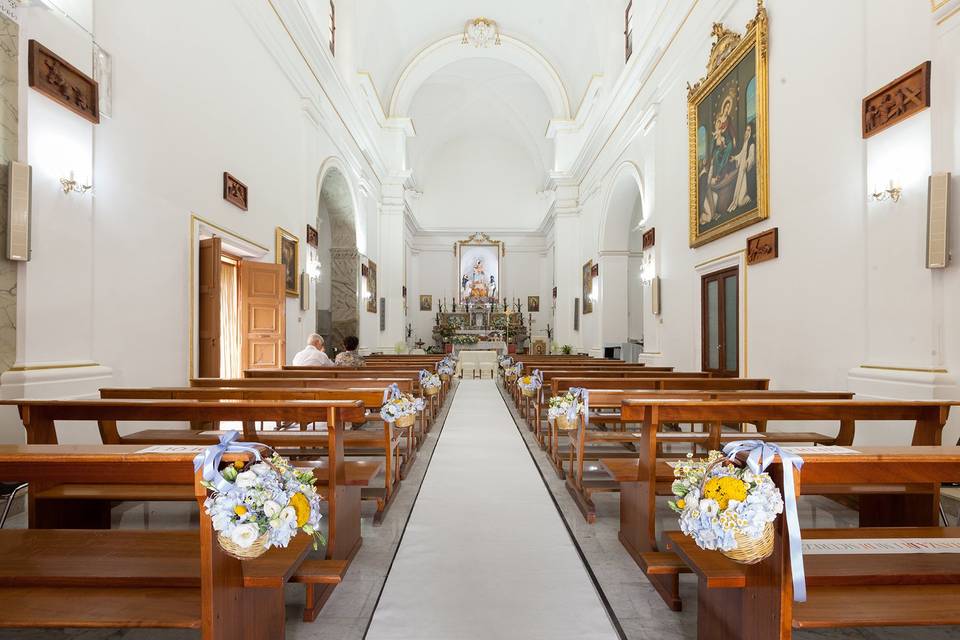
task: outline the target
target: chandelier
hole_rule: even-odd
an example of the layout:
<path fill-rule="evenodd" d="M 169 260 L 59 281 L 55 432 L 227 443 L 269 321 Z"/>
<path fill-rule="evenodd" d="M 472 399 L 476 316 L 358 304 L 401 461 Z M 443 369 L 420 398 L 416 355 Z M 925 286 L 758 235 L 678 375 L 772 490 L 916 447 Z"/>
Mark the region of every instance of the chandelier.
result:
<path fill-rule="evenodd" d="M 485 48 L 491 45 L 501 45 L 499 27 L 496 21 L 491 20 L 484 17 L 479 17 L 474 19 L 467 21 L 464 29 L 461 44 L 471 44 L 477 48 Z"/>

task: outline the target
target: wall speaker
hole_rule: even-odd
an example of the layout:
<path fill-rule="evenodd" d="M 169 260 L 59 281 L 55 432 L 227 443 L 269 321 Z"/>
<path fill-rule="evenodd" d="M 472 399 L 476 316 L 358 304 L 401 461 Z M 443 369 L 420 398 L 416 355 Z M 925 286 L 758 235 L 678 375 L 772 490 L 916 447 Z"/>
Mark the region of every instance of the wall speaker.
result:
<path fill-rule="evenodd" d="M 379 297 L 379 324 L 381 332 L 385 331 L 386 327 L 385 299 L 384 297 Z"/>
<path fill-rule="evenodd" d="M 928 202 L 927 223 L 926 268 L 945 268 L 950 260 L 948 244 L 949 192 L 951 173 L 938 173 L 930 176 L 928 180 Z"/>
<path fill-rule="evenodd" d="M 28 164 L 11 161 L 8 168 L 8 185 L 7 234 L 7 259 L 14 261 L 29 261 L 31 252 L 31 195 L 32 169 Z"/>
<path fill-rule="evenodd" d="M 310 293 L 311 281 L 310 277 L 306 272 L 302 272 L 300 276 L 300 309 L 304 311 L 309 310 L 310 306 Z"/>
<path fill-rule="evenodd" d="M 651 281 L 651 311 L 653 315 L 660 315 L 661 311 L 660 290 L 660 281 L 659 277 L 654 277 Z"/>

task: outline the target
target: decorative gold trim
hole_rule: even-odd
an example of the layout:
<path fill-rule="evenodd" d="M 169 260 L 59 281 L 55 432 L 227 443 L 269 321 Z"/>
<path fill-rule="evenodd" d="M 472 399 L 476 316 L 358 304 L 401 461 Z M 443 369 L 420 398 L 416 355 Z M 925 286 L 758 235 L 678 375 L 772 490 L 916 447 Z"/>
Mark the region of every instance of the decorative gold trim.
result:
<path fill-rule="evenodd" d="M 937 26 L 940 26 L 959 13 L 960 13 L 960 5 L 952 10 L 941 17 L 937 22 Z"/>
<path fill-rule="evenodd" d="M 758 0 L 757 14 L 746 26 L 746 32 L 743 37 L 716 22 L 713 27 L 714 42 L 709 58 L 706 76 L 692 86 L 688 85 L 689 207 L 689 247 L 700 246 L 767 218 L 769 214 L 768 101 L 768 23 L 762 0 Z M 704 233 L 698 233 L 699 187 L 696 144 L 697 140 L 697 107 L 738 63 L 754 48 L 756 52 L 757 106 L 757 207 Z"/>
<path fill-rule="evenodd" d="M 281 248 L 283 239 L 287 239 L 293 241 L 295 245 L 295 262 L 294 264 L 296 277 L 295 280 L 295 286 L 292 290 L 285 287 L 285 292 L 287 297 L 299 297 L 300 293 L 300 272 L 299 237 L 287 230 L 278 226 L 275 231 L 275 264 L 282 264 Z"/>
<path fill-rule="evenodd" d="M 863 364 L 858 368 L 877 370 L 898 371 L 911 372 L 928 373 L 947 374 L 948 370 L 944 368 L 916 368 L 891 366 L 869 365 Z"/>
<path fill-rule="evenodd" d="M 505 245 L 503 241 L 498 241 L 492 240 L 486 233 L 478 232 L 468 237 L 466 240 L 456 241 L 454 244 L 454 254 L 457 256 L 461 245 L 469 245 L 474 246 L 478 245 L 483 246 L 487 245 L 499 247 L 501 257 L 505 257 Z"/>
<path fill-rule="evenodd" d="M 931 12 L 935 12 L 952 0 L 930 0 L 931 4 Z"/>
<path fill-rule="evenodd" d="M 102 366 L 100 363 L 92 362 L 91 363 L 59 364 L 20 366 L 13 366 L 7 370 L 11 372 L 22 372 L 42 370 L 61 369 L 82 368 L 97 367 Z"/>

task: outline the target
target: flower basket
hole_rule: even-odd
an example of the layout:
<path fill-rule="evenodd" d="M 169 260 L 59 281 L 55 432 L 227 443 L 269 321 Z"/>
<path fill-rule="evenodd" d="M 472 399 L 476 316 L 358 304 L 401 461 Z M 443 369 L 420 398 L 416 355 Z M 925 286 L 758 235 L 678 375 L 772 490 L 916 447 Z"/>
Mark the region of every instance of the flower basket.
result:
<path fill-rule="evenodd" d="M 517 380 L 517 376 L 518 377 L 516 373 L 511 372 L 509 373 L 505 373 L 504 378 L 507 383 L 513 383 Z"/>
<path fill-rule="evenodd" d="M 536 396 L 538 390 L 531 388 L 521 388 L 522 396 L 532 398 Z"/>
<path fill-rule="evenodd" d="M 449 382 L 451 379 L 451 375 L 446 373 L 441 373 L 440 376 L 441 380 L 445 382 Z"/>
<path fill-rule="evenodd" d="M 416 420 L 416 414 L 409 414 L 398 417 L 395 421 L 396 426 L 400 428 L 408 428 L 413 426 Z"/>
<path fill-rule="evenodd" d="M 267 546 L 269 535 L 265 533 L 257 538 L 249 547 L 244 548 L 236 544 L 228 537 L 218 533 L 217 539 L 220 547 L 227 554 L 237 559 L 243 560 L 256 558 L 264 554 L 267 550 Z"/>
<path fill-rule="evenodd" d="M 733 463 L 720 452 L 712 451 L 706 460 L 693 460 L 689 453 L 686 461 L 678 463 L 674 468 L 675 479 L 671 491 L 678 499 L 669 503 L 671 508 L 678 513 L 680 529 L 703 549 L 718 551 L 727 558 L 742 564 L 755 564 L 772 555 L 774 543 L 774 520 L 783 510 L 784 505 L 779 491 L 768 474 L 755 472 Z"/>
<path fill-rule="evenodd" d="M 577 429 L 577 420 L 575 419 L 572 421 L 568 419 L 566 415 L 560 415 L 555 418 L 555 421 L 557 429 L 565 431 L 569 431 Z"/>
<path fill-rule="evenodd" d="M 438 394 L 441 388 L 438 387 L 424 387 L 423 392 L 425 396 L 434 396 Z"/>

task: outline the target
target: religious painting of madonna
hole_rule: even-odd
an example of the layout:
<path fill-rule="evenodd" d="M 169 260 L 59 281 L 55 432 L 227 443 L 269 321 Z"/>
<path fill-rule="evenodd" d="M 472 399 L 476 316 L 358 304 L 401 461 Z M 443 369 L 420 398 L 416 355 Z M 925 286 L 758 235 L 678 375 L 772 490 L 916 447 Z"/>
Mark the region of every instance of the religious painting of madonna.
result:
<path fill-rule="evenodd" d="M 690 247 L 697 247 L 768 217 L 767 48 L 767 25 L 765 9 L 760 7 L 757 15 L 747 26 L 744 37 L 716 23 L 713 28 L 714 43 L 711 50 L 707 76 L 688 90 L 688 116 L 690 132 Z"/>

